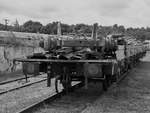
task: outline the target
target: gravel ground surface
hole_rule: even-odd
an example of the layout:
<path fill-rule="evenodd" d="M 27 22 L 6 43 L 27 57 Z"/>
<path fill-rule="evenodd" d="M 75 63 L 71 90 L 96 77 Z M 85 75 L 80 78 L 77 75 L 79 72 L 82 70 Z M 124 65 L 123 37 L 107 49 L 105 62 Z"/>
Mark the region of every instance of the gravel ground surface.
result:
<path fill-rule="evenodd" d="M 100 83 L 96 83 L 96 84 L 91 83 L 90 85 L 89 83 L 89 89 L 85 89 L 84 87 L 76 90 L 73 92 L 60 98 L 55 100 L 55 101 L 48 103 L 50 104 L 45 104 L 44 107 L 40 108 L 33 112 L 31 113 L 78 113 L 80 112 L 88 106 L 90 106 L 93 102 L 97 100 L 97 98 L 101 96 L 102 94 L 102 90 L 101 92 L 102 85 Z"/>
<path fill-rule="evenodd" d="M 21 109 L 26 107 L 38 101 L 42 100 L 46 97 L 50 95 L 55 92 L 54 85 L 54 80 L 52 80 L 52 87 L 47 87 L 47 82 L 45 81 L 40 83 L 34 84 L 28 87 L 22 88 L 21 89 L 6 93 L 7 94 L 1 95 L 0 96 L 0 113 L 14 113 L 21 110 Z M 59 86 L 60 89 L 63 89 L 61 88 L 63 87 Z"/>
<path fill-rule="evenodd" d="M 99 98 L 90 106 L 85 109 L 82 113 L 150 113 L 150 52 L 148 52 L 146 56 L 141 61 L 129 74 L 120 84 L 121 85 L 112 87 Z"/>
<path fill-rule="evenodd" d="M 0 93 L 4 91 L 8 91 L 15 88 L 30 84 L 41 80 L 46 79 L 47 75 L 45 73 L 44 75 L 36 76 L 37 77 L 32 77 L 27 79 L 28 82 L 27 83 L 25 79 L 13 82 L 4 84 L 2 85 L 0 85 Z"/>

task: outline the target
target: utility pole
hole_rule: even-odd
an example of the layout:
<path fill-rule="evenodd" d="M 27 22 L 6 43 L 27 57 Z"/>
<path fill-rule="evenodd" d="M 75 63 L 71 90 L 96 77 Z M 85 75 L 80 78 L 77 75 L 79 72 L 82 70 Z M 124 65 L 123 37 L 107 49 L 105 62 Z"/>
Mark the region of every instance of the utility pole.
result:
<path fill-rule="evenodd" d="M 5 22 L 5 30 L 9 30 L 7 29 L 8 23 L 9 20 L 5 18 L 4 20 Z"/>

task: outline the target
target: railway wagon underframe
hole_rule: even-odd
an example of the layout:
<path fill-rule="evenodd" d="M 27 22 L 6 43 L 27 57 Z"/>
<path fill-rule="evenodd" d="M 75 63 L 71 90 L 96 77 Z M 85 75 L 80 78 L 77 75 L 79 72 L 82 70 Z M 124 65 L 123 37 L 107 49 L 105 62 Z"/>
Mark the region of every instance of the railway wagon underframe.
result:
<path fill-rule="evenodd" d="M 84 84 L 86 89 L 87 87 L 88 89 L 88 83 L 91 82 L 102 82 L 103 88 L 105 90 L 107 90 L 107 87 L 114 81 L 116 77 L 115 77 L 117 70 L 117 64 L 113 62 L 92 62 L 88 63 L 88 61 L 86 62 L 77 62 L 70 63 L 72 62 L 59 63 L 59 60 L 58 63 L 51 63 L 51 67 L 52 74 L 56 76 L 55 86 L 56 88 L 57 93 L 58 91 L 57 84 L 60 79 L 60 84 L 61 82 L 64 88 L 64 89 L 68 91 L 71 86 L 71 82 L 74 81 L 82 81 Z"/>
<path fill-rule="evenodd" d="M 111 84 L 111 83 L 116 81 L 119 79 L 121 71 L 121 69 L 124 69 L 123 65 L 120 64 L 122 63 L 116 60 L 109 59 L 105 60 L 70 60 L 54 60 L 34 59 L 30 59 L 24 60 L 26 59 L 20 59 L 20 61 L 24 62 L 24 64 L 29 65 L 25 67 L 30 67 L 30 64 L 37 62 L 43 62 L 47 63 L 47 86 L 51 87 L 51 79 L 54 78 L 55 78 L 55 84 L 56 92 L 60 92 L 58 90 L 58 86 L 59 80 L 62 85 L 65 91 L 66 90 L 68 92 L 70 90 L 72 81 L 80 81 L 84 83 L 86 89 L 87 87 L 88 89 L 88 83 L 91 82 L 101 82 L 104 90 L 108 90 L 107 89 Z M 24 72 L 25 74 L 28 73 L 26 69 Z M 19 61 L 19 59 L 17 60 Z M 122 62 L 124 62 L 123 60 Z M 34 74 L 34 71 L 33 72 Z"/>
<path fill-rule="evenodd" d="M 51 74 L 55 76 L 56 76 L 55 86 L 56 88 L 56 92 L 58 92 L 57 84 L 59 80 L 61 84 L 62 84 L 64 89 L 68 92 L 68 91 L 71 86 L 71 82 L 74 81 L 82 81 L 84 84 L 86 89 L 87 87 L 88 89 L 88 83 L 91 82 L 102 82 L 103 89 L 106 90 L 109 85 L 111 85 L 112 82 L 117 80 L 117 77 L 116 77 L 118 70 L 118 66 L 117 62 L 107 61 L 107 63 L 104 59 L 104 62 L 98 62 L 98 59 L 97 62 L 89 62 L 85 60 L 84 62 L 80 61 L 81 62 L 76 62 L 72 61 L 68 62 L 67 61 L 63 62 L 64 63 L 58 61 L 57 63 L 51 63 L 50 68 L 51 66 Z M 101 61 L 103 61 L 102 59 Z"/>

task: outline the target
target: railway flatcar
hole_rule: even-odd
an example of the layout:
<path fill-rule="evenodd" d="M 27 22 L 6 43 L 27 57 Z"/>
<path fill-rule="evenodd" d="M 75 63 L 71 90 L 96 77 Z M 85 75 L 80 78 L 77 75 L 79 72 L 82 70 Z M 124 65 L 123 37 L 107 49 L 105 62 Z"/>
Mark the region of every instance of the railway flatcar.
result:
<path fill-rule="evenodd" d="M 42 54 L 42 59 L 39 57 L 34 57 L 26 59 L 15 59 L 18 61 L 24 62 L 25 65 L 27 63 L 25 62 L 30 62 L 29 64 L 37 62 L 40 63 L 40 68 L 39 70 L 47 72 L 47 85 L 50 86 L 52 77 L 53 78 L 55 78 L 55 84 L 56 92 L 59 92 L 57 87 L 59 81 L 67 92 L 70 90 L 73 81 L 80 81 L 84 83 L 86 89 L 87 87 L 88 89 L 88 83 L 91 82 L 101 82 L 104 90 L 106 91 L 109 86 L 114 82 L 116 82 L 120 80 L 123 76 L 123 74 L 133 67 L 139 60 L 141 58 L 145 55 L 146 51 L 145 47 L 142 43 L 135 40 L 131 42 L 131 39 L 133 38 L 122 35 L 110 35 L 106 37 L 101 37 L 97 38 L 97 33 L 98 25 L 94 23 L 93 28 L 93 32 L 91 38 L 85 39 L 87 38 L 79 38 L 73 39 L 73 38 L 65 40 L 52 39 L 49 39 L 48 48 L 49 52 L 43 55 Z M 25 73 L 27 73 L 27 70 L 25 70 Z M 61 39 L 61 35 L 60 38 Z"/>

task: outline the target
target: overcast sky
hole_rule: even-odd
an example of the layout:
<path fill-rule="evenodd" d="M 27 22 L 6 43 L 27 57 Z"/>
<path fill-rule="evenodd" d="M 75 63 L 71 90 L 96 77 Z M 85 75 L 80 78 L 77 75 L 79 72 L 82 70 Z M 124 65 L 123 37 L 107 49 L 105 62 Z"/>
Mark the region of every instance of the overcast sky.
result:
<path fill-rule="evenodd" d="M 81 23 L 90 24 L 94 24 L 92 23 L 97 22 L 101 25 L 111 25 L 115 24 L 124 25 L 127 27 L 145 27 L 150 26 L 150 0 L 0 0 L 0 23 L 4 23 L 4 18 L 8 18 L 10 20 L 8 24 L 12 24 L 15 20 L 17 18 L 20 24 L 24 23 L 25 21 L 30 20 L 40 21 L 44 25 L 50 22 L 55 21 L 60 21 L 64 23 L 71 24 Z"/>

